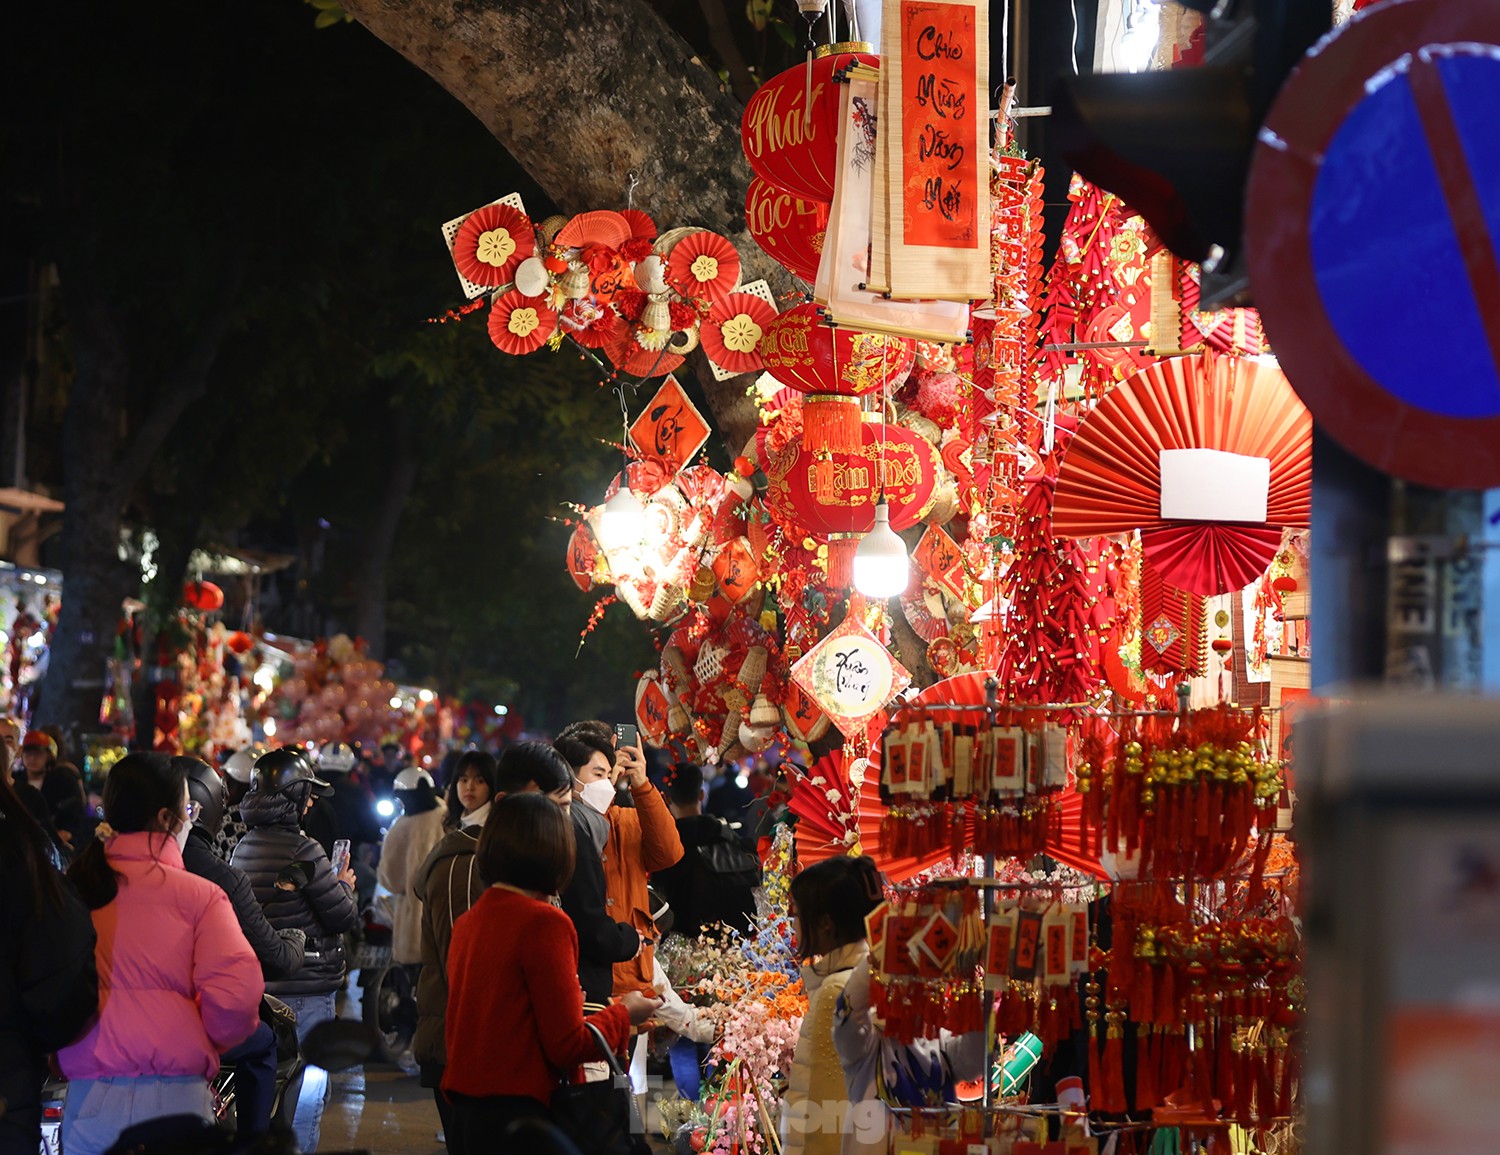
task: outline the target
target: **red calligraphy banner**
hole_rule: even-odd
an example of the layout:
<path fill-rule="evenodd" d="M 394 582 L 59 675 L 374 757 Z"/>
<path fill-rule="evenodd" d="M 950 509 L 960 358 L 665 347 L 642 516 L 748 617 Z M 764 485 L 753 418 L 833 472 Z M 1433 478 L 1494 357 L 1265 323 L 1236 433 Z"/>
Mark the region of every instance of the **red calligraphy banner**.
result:
<path fill-rule="evenodd" d="M 900 85 L 903 122 L 903 163 L 904 244 L 948 248 L 972 248 L 978 241 L 980 221 L 980 157 L 975 146 L 974 118 L 987 116 L 988 109 L 978 84 L 976 12 L 971 5 L 915 0 L 903 0 L 900 17 L 901 55 Z"/>

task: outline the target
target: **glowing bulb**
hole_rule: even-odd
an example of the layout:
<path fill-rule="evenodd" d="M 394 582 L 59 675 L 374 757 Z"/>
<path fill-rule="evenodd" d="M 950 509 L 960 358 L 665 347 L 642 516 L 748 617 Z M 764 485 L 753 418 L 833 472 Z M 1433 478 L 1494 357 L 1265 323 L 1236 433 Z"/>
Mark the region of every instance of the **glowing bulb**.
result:
<path fill-rule="evenodd" d="M 255 671 L 252 679 L 255 685 L 268 692 L 274 688 L 275 682 L 275 673 L 269 665 L 263 665 Z"/>
<path fill-rule="evenodd" d="M 389 701 L 389 706 L 393 709 L 399 709 L 402 705 L 402 699 L 398 696 L 392 696 Z"/>
<path fill-rule="evenodd" d="M 645 510 L 640 498 L 627 486 L 623 485 L 615 494 L 605 502 L 599 522 L 599 542 L 607 551 L 634 546 L 640 542 L 645 533 Z"/>
<path fill-rule="evenodd" d="M 266 737 L 270 738 L 275 736 L 277 729 L 276 721 L 272 718 L 266 718 L 263 724 L 263 731 Z"/>
<path fill-rule="evenodd" d="M 909 566 L 905 543 L 889 526 L 889 506 L 884 500 L 876 505 L 874 527 L 860 543 L 853 559 L 853 578 L 856 589 L 871 598 L 888 598 L 904 592 L 909 582 Z"/>
<path fill-rule="evenodd" d="M 381 818 L 389 818 L 393 816 L 395 812 L 395 804 L 391 799 L 383 798 L 377 801 L 375 809 Z"/>
<path fill-rule="evenodd" d="M 431 690 L 425 688 L 419 691 L 419 699 L 424 703 L 431 703 L 435 698 L 435 693 Z"/>
<path fill-rule="evenodd" d="M 498 717 L 505 717 L 508 713 L 508 707 L 502 704 L 498 704 L 493 707 L 494 714 Z"/>

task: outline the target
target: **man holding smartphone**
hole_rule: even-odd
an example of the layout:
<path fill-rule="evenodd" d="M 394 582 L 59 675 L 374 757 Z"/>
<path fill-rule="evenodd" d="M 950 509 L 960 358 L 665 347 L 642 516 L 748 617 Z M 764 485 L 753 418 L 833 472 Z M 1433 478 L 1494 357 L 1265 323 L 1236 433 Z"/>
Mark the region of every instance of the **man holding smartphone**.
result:
<path fill-rule="evenodd" d="M 612 726 L 596 720 L 570 724 L 560 733 L 557 746 L 573 767 L 580 794 L 574 805 L 587 805 L 604 814 L 609 828 L 602 854 L 606 887 L 606 900 L 610 917 L 633 926 L 642 938 L 641 949 L 635 957 L 613 966 L 613 998 L 634 991 L 654 998 L 654 944 L 657 937 L 648 890 L 648 874 L 674 865 L 683 857 L 683 847 L 674 820 L 661 794 L 648 778 L 645 757 L 637 742 L 635 725 Z M 644 1050 L 638 1045 L 640 1062 L 632 1062 L 631 1074 L 637 1095 L 644 1092 Z M 614 805 L 614 783 L 626 782 L 634 808 Z M 631 741 L 617 746 L 617 738 Z"/>

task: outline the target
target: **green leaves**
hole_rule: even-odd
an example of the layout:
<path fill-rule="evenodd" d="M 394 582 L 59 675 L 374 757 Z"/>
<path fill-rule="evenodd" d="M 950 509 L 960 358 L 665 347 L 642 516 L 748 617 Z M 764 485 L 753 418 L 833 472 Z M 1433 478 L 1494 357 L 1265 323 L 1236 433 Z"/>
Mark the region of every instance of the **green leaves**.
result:
<path fill-rule="evenodd" d="M 314 21 L 314 28 L 321 29 L 331 27 L 341 23 L 353 23 L 353 16 L 346 11 L 338 0 L 305 0 L 305 2 L 318 11 Z"/>

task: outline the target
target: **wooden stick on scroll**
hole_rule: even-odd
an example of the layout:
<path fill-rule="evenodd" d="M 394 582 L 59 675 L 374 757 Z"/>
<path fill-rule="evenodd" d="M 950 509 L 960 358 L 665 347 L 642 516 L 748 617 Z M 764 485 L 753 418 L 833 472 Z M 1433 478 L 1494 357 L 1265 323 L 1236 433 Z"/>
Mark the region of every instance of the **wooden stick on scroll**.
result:
<path fill-rule="evenodd" d="M 894 297 L 956 300 L 987 299 L 991 292 L 988 134 L 988 7 L 973 0 L 886 0 L 883 23 L 882 90 L 885 113 L 881 125 L 887 163 L 888 289 Z"/>

